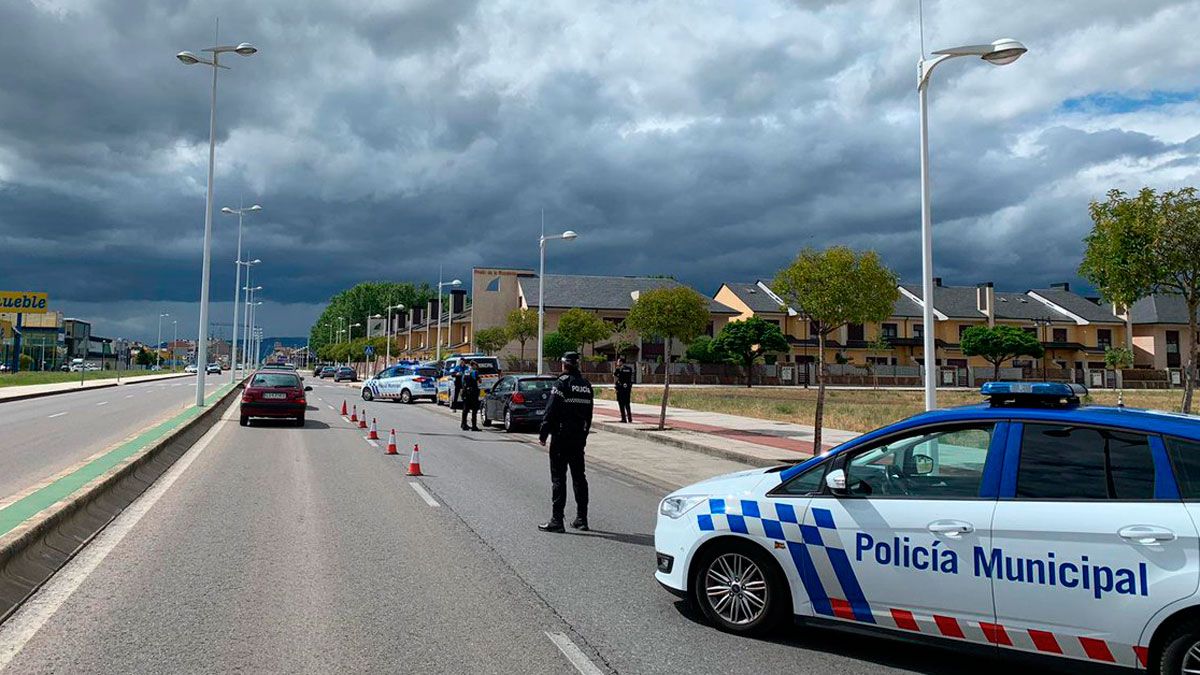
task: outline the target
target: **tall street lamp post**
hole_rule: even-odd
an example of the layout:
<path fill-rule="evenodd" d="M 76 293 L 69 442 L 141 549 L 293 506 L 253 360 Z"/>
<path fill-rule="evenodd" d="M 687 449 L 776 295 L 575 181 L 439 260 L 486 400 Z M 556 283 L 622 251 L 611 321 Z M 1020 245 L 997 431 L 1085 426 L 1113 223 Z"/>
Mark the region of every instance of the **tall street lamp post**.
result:
<path fill-rule="evenodd" d="M 177 363 L 175 352 L 177 345 L 177 320 L 172 320 L 173 328 L 173 339 L 171 345 L 171 351 L 172 371 L 175 370 Z"/>
<path fill-rule="evenodd" d="M 578 237 L 576 232 L 568 230 L 559 235 L 545 236 L 544 231 L 544 220 L 543 222 L 542 233 L 539 239 L 539 254 L 540 258 L 539 269 L 538 320 L 537 374 L 543 374 L 544 323 L 544 288 L 545 266 L 545 252 L 547 242 L 553 240 L 572 240 Z"/>
<path fill-rule="evenodd" d="M 212 223 L 213 177 L 215 154 L 215 127 L 217 75 L 219 69 L 229 67 L 220 65 L 219 60 L 220 54 L 233 52 L 243 56 L 250 56 L 258 50 L 250 43 L 241 43 L 235 46 L 214 46 L 201 51 L 211 53 L 211 60 L 201 58 L 188 51 L 179 52 L 176 57 L 185 65 L 205 64 L 211 67 L 213 72 L 210 109 L 210 139 L 203 251 L 197 362 L 207 364 L 207 347 Z M 205 390 L 205 368 L 198 368 L 196 386 L 196 407 L 204 406 Z"/>
<path fill-rule="evenodd" d="M 246 293 L 244 315 L 244 334 L 242 354 L 243 360 L 248 368 L 249 361 L 248 357 L 250 353 L 252 338 L 251 333 L 252 321 L 251 310 L 254 293 L 259 290 L 262 290 L 263 286 L 249 286 L 249 280 L 251 272 L 250 266 L 247 266 L 247 285 L 242 288 Z"/>
<path fill-rule="evenodd" d="M 171 316 L 169 313 L 160 313 L 158 320 L 158 335 L 155 347 L 156 354 L 155 365 L 160 367 L 161 353 L 161 326 L 162 318 Z"/>
<path fill-rule="evenodd" d="M 923 295 L 923 343 L 925 399 L 925 410 L 932 410 L 937 407 L 936 376 L 935 326 L 931 215 L 928 149 L 927 90 L 932 71 L 939 64 L 948 59 L 964 56 L 977 56 L 995 65 L 1006 65 L 1015 61 L 1028 50 L 1018 41 L 1006 38 L 982 45 L 967 45 L 933 52 L 934 58 L 925 59 L 923 55 L 918 65 L 919 72 L 918 83 L 920 118 L 920 149 Z"/>
<path fill-rule="evenodd" d="M 231 365 L 230 369 L 231 383 L 236 382 L 238 369 L 237 352 L 239 312 L 241 280 L 240 272 L 243 265 L 255 264 L 262 261 L 257 260 L 246 262 L 242 261 L 242 227 L 244 214 L 261 210 L 262 206 L 255 204 L 250 207 L 234 209 L 229 207 L 222 207 L 221 212 L 228 215 L 237 214 L 238 221 L 237 251 L 235 261 L 235 296 L 233 306 L 233 322 L 231 342 Z"/>

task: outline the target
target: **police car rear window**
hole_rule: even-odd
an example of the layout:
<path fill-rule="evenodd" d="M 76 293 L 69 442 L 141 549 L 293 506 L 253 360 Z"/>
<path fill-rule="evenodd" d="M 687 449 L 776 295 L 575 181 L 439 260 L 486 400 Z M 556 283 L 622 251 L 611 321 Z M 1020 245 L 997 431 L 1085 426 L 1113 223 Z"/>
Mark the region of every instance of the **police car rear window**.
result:
<path fill-rule="evenodd" d="M 1151 500 L 1154 495 L 1154 467 L 1147 436 L 1104 429 L 1060 425 L 1026 424 L 1023 432 L 1016 492 L 1017 498 L 1039 499 L 1118 500 Z"/>
<path fill-rule="evenodd" d="M 1185 499 L 1200 499 L 1200 442 L 1183 440 L 1174 438 L 1166 438 L 1165 442 L 1178 484 L 1181 496 Z"/>
<path fill-rule="evenodd" d="M 423 367 L 419 368 L 413 369 L 413 372 L 417 375 L 427 377 L 436 377 L 439 371 L 435 368 L 429 368 Z"/>

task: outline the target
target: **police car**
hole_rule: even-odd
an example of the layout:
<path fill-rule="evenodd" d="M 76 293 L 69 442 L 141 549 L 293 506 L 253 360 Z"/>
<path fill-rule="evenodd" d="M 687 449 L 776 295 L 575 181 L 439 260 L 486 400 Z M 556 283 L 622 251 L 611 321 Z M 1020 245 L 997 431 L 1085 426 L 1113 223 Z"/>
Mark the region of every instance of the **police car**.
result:
<path fill-rule="evenodd" d="M 436 368 L 424 366 L 410 362 L 403 362 L 385 369 L 364 383 L 361 392 L 363 400 L 369 401 L 377 399 L 388 400 L 396 400 L 408 404 L 420 399 L 436 400 L 436 379 L 438 372 Z"/>
<path fill-rule="evenodd" d="M 501 377 L 500 365 L 497 358 L 478 354 L 461 354 L 446 358 L 441 365 L 442 374 L 437 383 L 437 396 L 435 400 L 438 405 L 448 405 L 454 408 L 458 407 L 455 403 L 456 397 L 454 377 L 463 362 L 468 360 L 474 363 L 479 376 L 479 382 L 481 401 Z"/>
<path fill-rule="evenodd" d="M 734 473 L 680 489 L 661 501 L 656 529 L 657 579 L 665 588 L 694 602 L 713 625 L 733 633 L 761 633 L 792 617 L 805 624 L 850 625 L 917 639 L 930 638 L 1061 658 L 1170 673 L 1200 672 L 1200 416 L 1080 404 L 1086 390 L 1075 384 L 997 382 L 982 387 L 987 404 L 924 413 L 864 435 L 799 465 Z"/>

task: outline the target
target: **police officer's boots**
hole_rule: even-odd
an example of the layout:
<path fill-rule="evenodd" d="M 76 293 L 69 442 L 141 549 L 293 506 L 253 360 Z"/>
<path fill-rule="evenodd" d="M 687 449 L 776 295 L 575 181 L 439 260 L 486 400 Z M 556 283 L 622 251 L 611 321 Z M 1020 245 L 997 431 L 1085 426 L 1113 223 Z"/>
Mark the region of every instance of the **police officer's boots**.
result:
<path fill-rule="evenodd" d="M 589 531 L 586 515 L 578 515 L 574 520 L 571 525 L 573 528 L 584 531 Z"/>
<path fill-rule="evenodd" d="M 544 524 L 538 525 L 538 529 L 545 532 L 562 533 L 566 531 L 562 522 L 557 520 L 552 520 Z"/>

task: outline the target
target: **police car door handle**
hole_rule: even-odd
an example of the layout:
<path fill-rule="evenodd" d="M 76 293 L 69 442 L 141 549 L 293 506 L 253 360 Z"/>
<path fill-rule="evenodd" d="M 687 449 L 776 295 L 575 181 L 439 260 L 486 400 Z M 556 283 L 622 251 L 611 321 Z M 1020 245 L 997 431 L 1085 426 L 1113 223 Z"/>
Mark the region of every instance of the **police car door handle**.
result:
<path fill-rule="evenodd" d="M 931 532 L 937 534 L 943 534 L 952 537 L 957 537 L 974 531 L 973 525 L 964 521 L 952 520 L 939 520 L 928 524 L 927 529 Z"/>
<path fill-rule="evenodd" d="M 1140 544 L 1149 545 L 1161 542 L 1166 542 L 1175 540 L 1176 536 L 1173 532 L 1167 529 L 1159 527 L 1142 525 L 1135 525 L 1133 526 L 1128 526 L 1118 530 L 1118 535 L 1124 539 Z"/>

